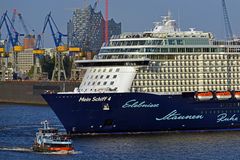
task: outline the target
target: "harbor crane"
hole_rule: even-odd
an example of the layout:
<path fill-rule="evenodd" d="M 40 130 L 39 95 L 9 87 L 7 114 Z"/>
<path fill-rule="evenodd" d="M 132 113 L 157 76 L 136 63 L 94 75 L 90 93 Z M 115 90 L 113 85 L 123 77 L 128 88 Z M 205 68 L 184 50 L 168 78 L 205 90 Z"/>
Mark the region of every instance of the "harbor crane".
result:
<path fill-rule="evenodd" d="M 233 40 L 233 35 L 231 26 L 228 14 L 227 7 L 225 1 L 226 0 L 222 0 L 223 13 L 225 28 L 226 36 L 227 40 Z"/>
<path fill-rule="evenodd" d="M 5 53 L 7 59 L 8 62 L 8 58 L 7 57 L 9 57 L 10 51 L 10 47 L 11 49 L 10 45 L 11 47 L 10 37 L 8 37 L 6 42 Z M 15 9 L 13 9 L 13 14 L 11 20 L 13 27 L 14 25 L 16 19 L 17 11 L 16 9 Z M 15 29 L 11 28 L 10 29 L 12 33 L 15 31 L 13 30 Z"/>
<path fill-rule="evenodd" d="M 21 34 L 17 32 L 12 23 L 10 19 L 7 14 L 7 11 L 6 11 L 1 18 L 0 23 L 0 28 L 1 30 L 3 25 L 5 22 L 5 24 L 9 38 L 10 41 L 13 48 L 14 53 L 15 52 L 19 52 L 23 51 L 23 47 L 20 44 L 19 40 L 19 36 L 24 36 L 24 34 Z M 13 29 L 13 33 L 11 32 L 10 27 Z"/>
<path fill-rule="evenodd" d="M 2 28 L 3 24 L 5 24 L 9 38 L 10 41 L 13 49 L 12 48 L 13 54 L 13 70 L 15 73 L 18 72 L 18 53 L 23 51 L 23 45 L 22 47 L 19 41 L 19 37 L 22 36 L 24 36 L 24 34 L 22 34 L 18 33 L 14 27 L 12 22 L 8 16 L 7 11 L 2 15 L 0 22 L 0 31 Z M 3 53 L 5 53 L 5 48 L 1 47 L 0 50 Z"/>
<path fill-rule="evenodd" d="M 17 14 L 21 23 L 25 33 L 25 38 L 31 39 L 29 38 L 35 38 L 34 35 L 30 34 L 30 33 L 26 25 L 26 23 L 25 23 L 21 13 L 19 13 Z"/>
<path fill-rule="evenodd" d="M 22 14 L 20 13 L 18 13 L 18 15 L 20 22 L 21 22 L 26 35 L 27 36 L 29 36 L 30 35 L 26 25 L 25 24 L 24 19 L 23 21 Z"/>
<path fill-rule="evenodd" d="M 67 37 L 67 35 L 61 33 L 58 28 L 54 20 L 51 15 L 51 11 L 46 17 L 45 19 L 44 26 L 42 31 L 42 35 L 44 34 L 47 26 L 47 24 L 50 28 L 51 32 L 55 45 L 56 49 L 55 64 L 54 69 L 52 75 L 52 80 L 53 80 L 57 79 L 58 81 L 62 80 L 66 80 L 66 74 L 64 69 L 63 60 L 63 52 L 68 51 L 68 47 L 65 45 L 64 44 L 62 40 L 63 37 Z M 56 33 L 54 30 L 55 27 Z"/>
<path fill-rule="evenodd" d="M 45 50 L 43 49 L 43 45 L 40 33 L 38 36 L 37 34 L 37 37 L 34 49 L 33 50 L 33 57 L 34 55 L 33 60 L 34 60 L 33 71 L 33 77 L 36 81 L 37 80 L 39 79 L 39 75 L 42 74 L 42 69 L 40 65 L 39 60 L 45 53 Z"/>
<path fill-rule="evenodd" d="M 77 71 L 76 67 L 74 63 L 76 55 L 77 54 L 82 52 L 82 49 L 79 47 L 70 45 L 69 48 L 69 55 L 73 55 L 70 57 L 72 57 L 72 61 L 73 61 L 71 68 L 71 75 L 70 79 L 73 80 L 77 79 L 76 78 L 76 72 L 78 72 L 78 69 Z"/>
<path fill-rule="evenodd" d="M 227 40 L 231 41 L 234 40 L 234 39 L 231 26 L 227 10 L 227 6 L 226 5 L 225 0 L 222 0 L 223 14 L 225 26 L 226 36 Z M 231 75 L 230 60 L 229 61 L 230 57 L 230 54 L 227 54 L 227 78 L 228 76 L 227 80 L 228 90 L 231 90 L 231 78 L 230 80 Z"/>

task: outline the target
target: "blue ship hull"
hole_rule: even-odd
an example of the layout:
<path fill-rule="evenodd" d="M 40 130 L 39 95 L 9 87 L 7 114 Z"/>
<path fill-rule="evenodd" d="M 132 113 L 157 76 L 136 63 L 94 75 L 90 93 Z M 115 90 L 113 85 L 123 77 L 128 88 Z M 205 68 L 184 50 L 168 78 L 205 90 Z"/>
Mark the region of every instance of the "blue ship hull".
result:
<path fill-rule="evenodd" d="M 207 101 L 200 101 L 194 98 L 194 93 L 184 93 L 181 95 L 160 95 L 145 93 L 102 93 L 98 94 L 42 94 L 43 97 L 48 103 L 62 123 L 68 133 L 74 134 L 89 133 L 109 133 L 146 132 L 165 131 L 188 130 L 201 130 L 224 129 L 240 129 L 240 101 L 233 98 L 226 100 L 219 100 L 215 98 Z"/>

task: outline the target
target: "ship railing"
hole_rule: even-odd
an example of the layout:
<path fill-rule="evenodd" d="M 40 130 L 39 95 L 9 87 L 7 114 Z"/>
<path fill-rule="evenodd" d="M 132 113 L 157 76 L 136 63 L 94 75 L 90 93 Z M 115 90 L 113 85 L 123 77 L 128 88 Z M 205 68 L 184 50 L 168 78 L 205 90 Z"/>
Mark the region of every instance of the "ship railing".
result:
<path fill-rule="evenodd" d="M 226 41 L 222 40 L 215 40 L 210 43 L 213 45 L 219 45 L 217 46 L 222 45 L 226 46 L 229 45 L 240 45 L 240 39 L 237 39 L 235 40 Z"/>
<path fill-rule="evenodd" d="M 56 92 L 53 90 L 46 90 L 45 89 L 44 94 L 54 94 Z"/>
<path fill-rule="evenodd" d="M 132 38 L 142 38 L 143 37 L 143 33 L 139 32 L 128 32 L 124 33 L 120 35 L 115 35 L 110 38 L 112 39 L 117 39 Z"/>
<path fill-rule="evenodd" d="M 43 138 L 51 140 L 58 142 L 71 142 L 71 138 L 69 136 L 57 134 L 56 135 L 52 135 L 46 136 L 48 135 L 43 136 Z"/>

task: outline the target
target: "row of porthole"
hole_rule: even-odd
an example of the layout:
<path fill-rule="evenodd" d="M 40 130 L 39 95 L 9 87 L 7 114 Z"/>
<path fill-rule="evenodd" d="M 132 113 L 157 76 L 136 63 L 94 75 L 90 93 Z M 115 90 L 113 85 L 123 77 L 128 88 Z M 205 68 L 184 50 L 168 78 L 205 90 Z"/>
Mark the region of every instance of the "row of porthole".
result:
<path fill-rule="evenodd" d="M 108 68 L 110 69 L 103 68 L 105 69 L 91 69 L 90 72 L 99 72 L 97 73 L 103 72 L 119 72 L 120 70 L 120 68 L 116 68 L 115 71 L 113 71 L 113 68 Z"/>
<path fill-rule="evenodd" d="M 194 80 L 201 81 L 206 80 L 204 81 L 208 80 L 212 80 L 217 81 L 215 80 L 219 81 L 219 79 L 217 78 L 222 78 L 222 80 L 226 80 L 229 79 L 233 81 L 231 82 L 238 81 L 240 76 L 240 75 L 238 76 L 233 76 L 228 78 L 224 77 L 207 77 L 193 76 L 170 76 L 154 77 L 136 77 L 135 80 L 168 80 L 166 81 L 173 80 L 183 80 L 181 81 L 188 80 Z"/>
<path fill-rule="evenodd" d="M 96 89 L 88 89 L 90 88 L 86 89 L 80 89 L 80 92 L 85 92 L 89 91 L 94 92 L 92 91 L 96 92 L 107 91 L 113 90 L 111 91 L 117 91 L 118 89 L 118 87 L 116 87 L 113 89 L 112 89 L 108 87 L 109 88 L 104 89 L 100 88 Z"/>
<path fill-rule="evenodd" d="M 170 59 L 173 59 L 173 61 L 166 61 L 164 60 L 169 59 L 165 57 L 167 56 L 161 55 L 123 55 L 126 56 L 123 58 L 139 58 L 144 57 L 149 58 L 153 60 L 158 60 L 166 62 L 176 62 L 176 60 L 181 60 L 181 62 L 187 61 L 188 62 L 193 60 L 197 60 L 193 62 L 207 61 L 211 60 L 218 61 L 226 61 L 226 58 L 221 55 L 204 55 L 204 57 L 203 58 L 199 57 L 199 55 L 194 56 L 192 55 L 174 55 L 174 57 Z M 105 56 L 104 54 L 103 59 L 110 59 L 114 56 L 116 57 L 120 56 L 124 56 L 122 55 L 109 55 Z M 239 60 L 240 58 L 240 57 L 234 57 L 229 59 L 230 61 L 230 62 L 234 60 Z M 171 56 L 173 56 L 172 54 Z"/>
<path fill-rule="evenodd" d="M 240 113 L 240 110 L 210 110 L 206 111 L 201 111 L 201 114 L 215 114 L 230 113 L 231 114 Z M 236 104 L 238 105 L 234 105 L 231 107 L 240 107 L 240 104 Z"/>
<path fill-rule="evenodd" d="M 193 92 L 201 89 L 201 90 L 205 91 L 214 90 L 221 90 L 219 91 L 227 90 L 228 88 L 227 86 L 223 87 L 216 87 L 212 86 L 208 87 L 190 86 L 184 86 L 178 87 L 177 85 L 175 86 L 150 86 L 152 87 L 148 86 L 144 87 L 134 86 L 132 87 L 132 91 L 138 91 L 155 92 L 178 92 L 191 91 Z M 240 87 L 238 86 L 234 86 L 236 87 L 231 87 L 232 90 L 240 90 Z"/>
<path fill-rule="evenodd" d="M 60 99 L 65 98 L 63 99 L 67 98 L 79 98 L 79 96 L 57 96 L 55 97 Z"/>
<path fill-rule="evenodd" d="M 154 52 L 155 53 L 211 53 L 228 52 L 224 50 L 221 50 L 221 48 L 184 48 L 171 48 L 171 46 L 162 48 L 164 47 L 157 46 L 158 47 L 149 47 L 139 48 L 141 47 L 135 48 L 124 48 L 124 47 L 116 49 L 117 48 L 107 48 L 101 49 L 100 53 L 114 53 L 131 52 L 135 52 L 150 53 Z M 234 53 L 234 50 L 230 50 L 233 51 L 230 53 Z M 210 57 L 205 57 L 208 58 L 212 58 Z M 204 56 L 208 56 L 210 55 L 206 55 Z M 215 53 L 214 56 L 216 56 Z M 223 55 L 222 57 L 224 57 Z"/>
<path fill-rule="evenodd" d="M 85 82 L 84 81 L 84 86 L 89 85 L 87 86 L 94 85 L 92 86 L 96 85 L 107 85 L 107 81 L 105 81 L 101 84 L 101 81 L 95 82 L 97 81 L 92 82 L 92 81 L 87 82 L 89 83 Z M 114 85 L 114 81 L 110 81 L 109 85 Z"/>
<path fill-rule="evenodd" d="M 108 79 L 112 76 L 109 75 L 91 75 L 90 77 L 90 75 L 86 78 L 89 79 L 99 79 L 97 78 L 103 79 L 104 77 L 105 76 L 106 76 L 106 79 Z M 117 75 L 113 75 L 112 77 L 113 79 L 117 78 Z"/>
<path fill-rule="evenodd" d="M 148 87 L 139 87 L 135 86 L 130 89 L 134 92 L 142 92 L 140 91 L 149 92 L 182 92 L 189 91 L 193 92 L 200 89 L 198 88 L 200 87 L 195 87 L 191 86 L 191 87 L 187 86 L 181 87 L 173 86 L 169 86 L 165 87 L 167 86 L 162 87 L 164 86 Z M 205 91 L 214 90 L 225 90 L 228 88 L 226 87 L 205 87 L 203 88 Z M 233 88 L 239 90 L 240 88 L 238 87 Z"/>

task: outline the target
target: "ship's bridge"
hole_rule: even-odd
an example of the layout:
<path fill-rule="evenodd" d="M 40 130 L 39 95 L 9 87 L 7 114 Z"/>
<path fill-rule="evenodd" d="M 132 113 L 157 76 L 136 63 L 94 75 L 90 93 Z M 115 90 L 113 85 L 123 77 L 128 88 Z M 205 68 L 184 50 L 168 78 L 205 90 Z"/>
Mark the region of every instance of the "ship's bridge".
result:
<path fill-rule="evenodd" d="M 105 92 L 103 93 L 116 92 L 129 92 L 131 88 L 132 83 L 137 72 L 138 68 L 145 67 L 149 65 L 150 61 L 149 59 L 144 58 L 142 59 L 110 59 L 112 60 L 104 59 L 100 60 L 98 59 L 81 61 L 77 61 L 75 62 L 78 68 L 85 69 L 87 69 L 80 87 L 75 90 L 76 92 L 87 93 L 100 93 Z"/>
<path fill-rule="evenodd" d="M 102 59 L 84 60 L 79 60 L 75 61 L 76 67 L 79 68 L 84 68 L 103 67 L 120 66 L 133 66 L 137 67 L 146 66 L 148 65 L 150 60 L 145 58 L 141 58 L 143 59 Z"/>

